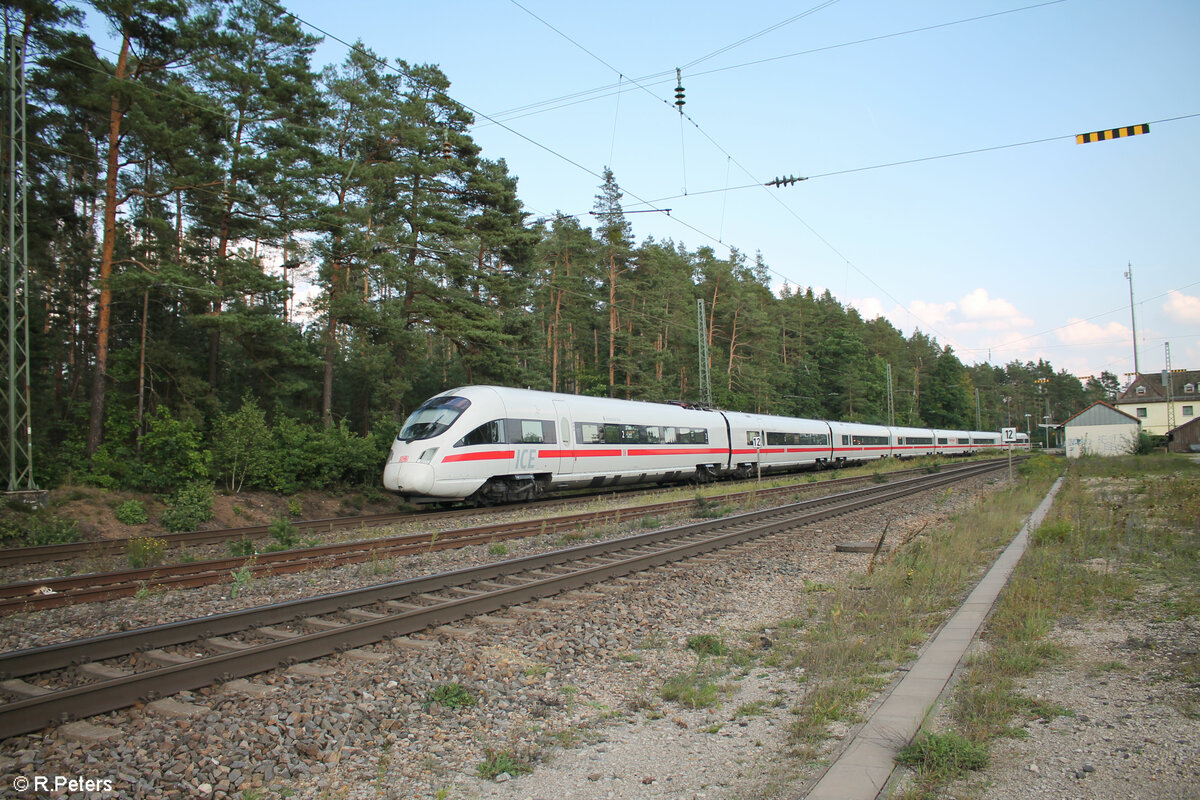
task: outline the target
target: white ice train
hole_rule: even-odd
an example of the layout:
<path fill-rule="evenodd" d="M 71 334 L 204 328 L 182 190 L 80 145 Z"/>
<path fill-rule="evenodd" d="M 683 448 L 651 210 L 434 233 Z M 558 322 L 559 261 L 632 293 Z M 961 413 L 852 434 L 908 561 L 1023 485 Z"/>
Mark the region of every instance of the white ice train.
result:
<path fill-rule="evenodd" d="M 391 449 L 383 474 L 384 487 L 418 503 L 466 501 L 482 505 L 530 499 L 552 490 L 693 480 L 698 482 L 810 467 L 830 467 L 885 458 L 941 454 L 956 455 L 1003 449 L 1000 433 L 888 426 L 772 416 L 490 386 L 465 386 L 431 397 L 406 420 Z"/>

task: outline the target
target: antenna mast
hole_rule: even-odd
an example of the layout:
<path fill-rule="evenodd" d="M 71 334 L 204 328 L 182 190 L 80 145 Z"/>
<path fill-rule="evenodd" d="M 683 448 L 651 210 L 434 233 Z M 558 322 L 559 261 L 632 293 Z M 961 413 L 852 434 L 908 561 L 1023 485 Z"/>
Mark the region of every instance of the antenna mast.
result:
<path fill-rule="evenodd" d="M 1129 283 L 1131 322 L 1133 337 L 1133 347 L 1135 374 L 1135 381 L 1140 373 L 1138 354 L 1136 326 L 1136 318 L 1134 310 L 1134 298 L 1131 263 L 1128 263 L 1127 270 L 1123 275 L 1128 279 Z"/>

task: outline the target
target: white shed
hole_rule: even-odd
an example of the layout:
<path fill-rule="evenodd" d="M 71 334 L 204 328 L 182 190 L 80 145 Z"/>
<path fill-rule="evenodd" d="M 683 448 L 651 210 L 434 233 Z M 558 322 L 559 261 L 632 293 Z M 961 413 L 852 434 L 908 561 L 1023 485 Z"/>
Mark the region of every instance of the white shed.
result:
<path fill-rule="evenodd" d="M 1064 432 L 1066 454 L 1068 458 L 1077 458 L 1086 455 L 1119 455 L 1130 454 L 1135 451 L 1140 430 L 1139 419 L 1123 412 L 1106 403 L 1098 401 L 1070 418 L 1062 424 Z"/>

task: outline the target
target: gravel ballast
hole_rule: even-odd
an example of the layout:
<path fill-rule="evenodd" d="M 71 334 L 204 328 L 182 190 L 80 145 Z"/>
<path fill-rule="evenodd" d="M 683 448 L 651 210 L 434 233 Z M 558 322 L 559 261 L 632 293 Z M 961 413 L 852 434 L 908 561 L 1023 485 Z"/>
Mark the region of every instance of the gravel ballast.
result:
<path fill-rule="evenodd" d="M 544 798 L 734 798 L 771 796 L 785 786 L 793 795 L 816 770 L 788 756 L 789 710 L 805 693 L 801 675 L 760 664 L 723 679 L 731 691 L 715 709 L 690 709 L 657 697 L 664 680 L 703 663 L 684 645 L 689 635 L 716 634 L 741 647 L 769 646 L 776 622 L 808 614 L 811 586 L 838 584 L 865 570 L 871 554 L 834 553 L 834 541 L 870 539 L 885 526 L 884 512 L 864 512 L 683 564 L 414 637 L 255 676 L 246 683 L 183 693 L 173 699 L 199 707 L 193 717 L 170 717 L 143 705 L 90 720 L 120 734 L 99 743 L 60 727 L 0 744 L 0 762 L 8 776 L 61 775 L 114 780 L 113 797 Z M 227 586 L 32 614 L 4 629 L 6 643 L 53 640 L 232 608 Z M 378 564 L 256 580 L 237 606 L 384 580 Z M 937 525 L 998 485 L 994 479 L 976 479 L 921 505 L 906 501 L 891 523 L 889 537 Z M 402 578 L 494 559 L 485 548 L 472 548 L 389 564 Z M 532 764 L 533 772 L 482 779 L 476 771 L 490 751 L 509 753 Z M 435 689 L 458 683 L 474 702 L 464 706 L 432 699 Z M 829 754 L 850 729 L 835 723 L 824 751 Z M 525 554 L 540 545 L 510 542 L 508 557 Z M 1086 781 L 1106 769 L 1104 758 L 1088 753 L 1094 770 Z M 1058 718 L 1042 728 L 1082 723 L 1078 718 Z M 1195 759 L 1195 724 L 1188 736 Z"/>

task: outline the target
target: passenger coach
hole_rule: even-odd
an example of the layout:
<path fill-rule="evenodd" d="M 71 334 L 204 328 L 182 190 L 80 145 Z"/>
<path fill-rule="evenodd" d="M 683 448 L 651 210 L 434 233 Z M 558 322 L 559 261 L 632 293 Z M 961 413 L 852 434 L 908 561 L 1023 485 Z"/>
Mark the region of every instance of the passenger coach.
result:
<path fill-rule="evenodd" d="M 687 406 L 588 397 L 491 386 L 466 386 L 431 397 L 408 418 L 392 446 L 384 472 L 384 486 L 416 502 L 469 501 L 483 504 L 531 499 L 553 489 L 709 480 L 810 467 L 835 466 L 890 457 L 970 453 L 999 442 L 999 434 L 897 427 L 728 412 Z"/>

